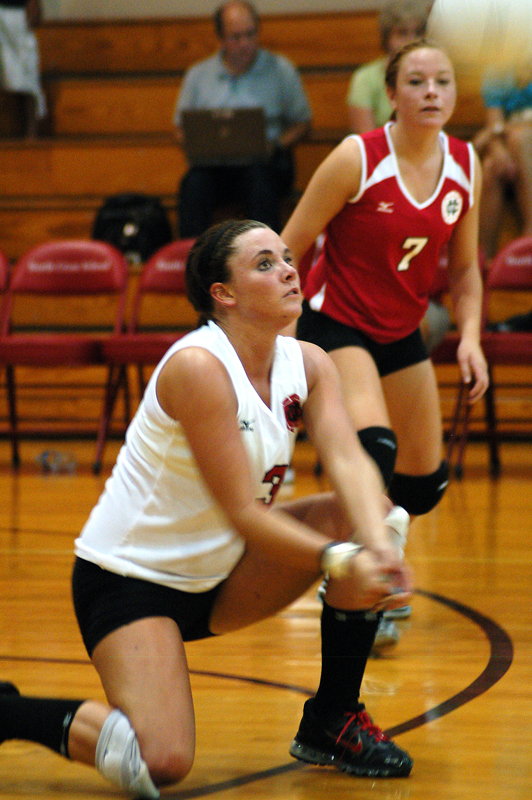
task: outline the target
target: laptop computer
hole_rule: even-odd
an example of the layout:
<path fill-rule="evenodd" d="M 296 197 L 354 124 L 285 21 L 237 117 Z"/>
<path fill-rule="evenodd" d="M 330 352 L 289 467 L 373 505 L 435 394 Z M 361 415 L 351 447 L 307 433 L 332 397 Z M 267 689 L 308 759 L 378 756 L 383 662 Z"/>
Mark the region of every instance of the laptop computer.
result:
<path fill-rule="evenodd" d="M 217 166 L 244 165 L 267 158 L 268 151 L 265 127 L 265 116 L 262 108 L 231 108 L 227 109 L 206 109 L 184 110 L 182 114 L 182 123 L 184 138 L 184 149 L 190 163 L 194 165 Z"/>

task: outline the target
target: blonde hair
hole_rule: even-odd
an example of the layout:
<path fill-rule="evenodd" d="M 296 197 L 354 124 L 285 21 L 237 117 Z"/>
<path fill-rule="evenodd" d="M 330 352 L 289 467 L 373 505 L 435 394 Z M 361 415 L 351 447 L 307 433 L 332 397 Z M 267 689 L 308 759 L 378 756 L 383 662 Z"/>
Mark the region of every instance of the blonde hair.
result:
<path fill-rule="evenodd" d="M 393 29 L 402 24 L 414 21 L 418 23 L 422 34 L 424 34 L 428 16 L 429 8 L 429 3 L 425 0 L 390 0 L 382 9 L 379 16 L 379 25 L 382 49 L 387 52 L 389 39 Z"/>

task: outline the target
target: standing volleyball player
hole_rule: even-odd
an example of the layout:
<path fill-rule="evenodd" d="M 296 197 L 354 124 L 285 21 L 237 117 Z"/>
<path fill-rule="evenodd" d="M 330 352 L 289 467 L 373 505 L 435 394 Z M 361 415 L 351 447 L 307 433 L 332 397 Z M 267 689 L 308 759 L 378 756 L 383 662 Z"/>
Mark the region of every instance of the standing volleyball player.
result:
<path fill-rule="evenodd" d="M 478 263 L 478 200 L 481 188 L 479 163 L 471 145 L 446 135 L 442 129 L 453 112 L 456 94 L 453 68 L 445 52 L 422 41 L 406 45 L 388 64 L 386 82 L 395 120 L 372 132 L 346 137 L 318 168 L 282 234 L 297 263 L 324 229 L 326 233 L 322 253 L 307 277 L 304 290 L 306 300 L 297 330 L 298 337 L 316 343 L 329 352 L 340 373 L 345 399 L 353 425 L 366 449 L 378 464 L 392 500 L 413 515 L 425 514 L 439 502 L 447 482 L 447 468 L 441 459 L 442 429 L 436 378 L 419 330 L 442 247 L 448 247 L 450 288 L 460 340 L 457 356 L 463 380 L 470 385 L 469 402 L 479 399 L 489 385 L 486 364 L 480 345 L 480 331 L 482 286 Z"/>
<path fill-rule="evenodd" d="M 142 797 L 158 797 L 158 786 L 181 780 L 192 768 L 195 743 L 194 714 L 184 642 L 225 633 L 268 617 L 295 600 L 325 573 L 328 578 L 322 617 L 322 673 L 317 695 L 306 702 L 301 726 L 289 750 L 297 759 L 335 766 L 350 774 L 386 777 L 409 775 L 413 761 L 372 723 L 358 697 L 380 610 L 409 598 L 409 582 L 384 523 L 384 500 L 379 473 L 360 446 L 345 411 L 336 370 L 328 356 L 316 346 L 277 335 L 302 312 L 299 280 L 287 248 L 277 234 L 260 222 L 229 221 L 205 232 L 196 242 L 187 262 L 187 294 L 205 324 L 171 347 L 154 372 L 104 491 L 75 545 L 77 556 L 73 579 L 74 604 L 85 645 L 102 681 L 108 703 L 22 697 L 11 683 L 0 684 L 0 740 L 16 738 L 38 742 L 68 757 L 94 766 L 114 783 Z M 306 424 L 335 492 L 306 498 L 278 507 L 272 505 L 291 459 L 300 419 Z"/>

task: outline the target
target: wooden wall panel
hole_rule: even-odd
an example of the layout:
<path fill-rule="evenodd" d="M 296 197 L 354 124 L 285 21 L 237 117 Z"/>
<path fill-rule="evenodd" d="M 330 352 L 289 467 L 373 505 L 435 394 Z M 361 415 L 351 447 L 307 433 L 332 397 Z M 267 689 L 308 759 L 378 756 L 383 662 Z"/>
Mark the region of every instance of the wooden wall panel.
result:
<path fill-rule="evenodd" d="M 25 418 L 23 430 L 35 432 L 50 427 L 50 420 L 54 421 L 54 427 L 58 432 L 66 430 L 70 432 L 91 430 L 95 432 L 102 406 L 105 370 L 98 367 L 80 370 L 70 369 L 40 370 L 23 367 L 17 370 L 17 382 L 19 386 L 19 408 L 21 416 Z M 498 427 L 501 432 L 530 437 L 532 414 L 532 367 L 504 367 L 496 369 L 497 390 L 496 395 Z M 447 427 L 453 413 L 458 375 L 457 367 L 438 367 L 436 372 L 440 388 L 442 412 Z M 473 434 L 485 431 L 484 414 L 484 403 L 480 401 L 472 407 L 470 429 Z M 0 377 L 0 431 L 4 431 L 7 408 L 5 395 L 4 378 L 3 373 Z M 134 409 L 138 400 L 136 373 L 131 368 L 130 375 Z M 123 432 L 120 423 L 123 412 L 121 398 L 113 418 L 119 422 L 119 430 Z M 151 368 L 147 368 L 146 375 L 151 374 Z"/>
<path fill-rule="evenodd" d="M 54 23 L 45 23 L 38 30 L 43 72 L 47 74 L 62 73 L 81 74 L 148 73 L 181 72 L 196 61 L 211 54 L 218 47 L 212 24 L 209 18 L 176 19 Z M 380 51 L 377 17 L 375 12 L 334 13 L 287 16 L 269 16 L 262 19 L 261 41 L 264 46 L 287 56 L 299 67 L 327 67 L 333 64 L 355 66 L 376 57 Z"/>
<path fill-rule="evenodd" d="M 110 79 L 97 79 L 65 78 L 54 82 L 52 93 L 52 131 L 55 136 L 90 135 L 127 135 L 172 133 L 174 108 L 181 83 L 181 78 L 164 77 L 137 77 Z M 314 129 L 330 132 L 335 141 L 339 136 L 338 131 L 347 131 L 346 95 L 350 72 L 342 71 L 330 71 L 322 73 L 303 73 L 303 83 L 312 109 Z"/>
<path fill-rule="evenodd" d="M 99 196 L 131 190 L 171 196 L 176 190 L 178 176 L 182 175 L 185 168 L 185 160 L 182 151 L 170 137 L 150 137 L 133 139 L 125 137 L 108 140 L 104 139 L 41 141 L 16 148 L 0 146 L 0 196 L 22 197 L 31 195 L 50 198 L 86 195 Z"/>
<path fill-rule="evenodd" d="M 216 42 L 210 19 L 177 19 L 171 20 L 151 20 L 45 23 L 38 30 L 42 68 L 44 73 L 98 74 L 181 71 L 196 60 L 204 57 L 215 49 Z"/>
<path fill-rule="evenodd" d="M 303 142 L 298 145 L 295 151 L 296 171 L 296 190 L 303 191 L 315 170 L 334 147 L 334 143 L 327 141 L 316 141 L 314 142 Z"/>
<path fill-rule="evenodd" d="M 48 208 L 40 206 L 20 204 L 12 208 L 0 204 L 0 248 L 10 260 L 15 260 L 34 244 L 58 238 L 89 238 L 97 206 L 90 207 L 72 208 L 67 206 L 52 208 Z"/>
<path fill-rule="evenodd" d="M 57 81 L 53 87 L 53 107 L 52 133 L 57 136 L 82 135 L 124 135 L 173 133 L 173 111 L 181 82 L 181 78 L 164 76 L 141 78 L 93 79 L 70 78 Z"/>
<path fill-rule="evenodd" d="M 127 135 L 172 133 L 174 107 L 181 84 L 179 77 L 160 76 L 139 77 L 133 76 L 128 78 L 90 78 L 68 77 L 49 82 L 49 92 L 51 112 L 50 131 L 54 136 L 89 135 Z M 313 127 L 323 139 L 325 135 L 337 142 L 348 126 L 346 99 L 351 70 L 332 69 L 321 72 L 307 71 L 302 73 L 302 79 L 313 113 Z M 467 135 L 478 126 L 483 114 L 482 100 L 476 95 L 465 92 L 458 96 L 456 109 L 448 127 L 451 133 L 457 129 Z"/>

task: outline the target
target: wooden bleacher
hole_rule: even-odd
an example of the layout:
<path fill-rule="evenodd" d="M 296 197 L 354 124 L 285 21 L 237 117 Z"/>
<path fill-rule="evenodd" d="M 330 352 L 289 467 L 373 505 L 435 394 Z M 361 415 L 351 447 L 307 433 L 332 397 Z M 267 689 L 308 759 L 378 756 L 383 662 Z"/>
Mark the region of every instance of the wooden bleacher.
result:
<path fill-rule="evenodd" d="M 187 162 L 173 138 L 172 114 L 183 73 L 193 63 L 216 50 L 216 42 L 210 18 L 44 23 L 37 31 L 40 45 L 43 81 L 49 105 L 49 117 L 43 125 L 43 136 L 33 143 L 13 138 L 11 127 L 0 141 L 0 241 L 8 257 L 15 258 L 34 243 L 53 236 L 90 235 L 92 220 L 104 198 L 113 193 L 132 190 L 156 194 L 162 198 L 175 225 L 175 193 Z M 297 190 L 302 190 L 318 164 L 347 131 L 345 100 L 348 82 L 353 69 L 380 54 L 376 12 L 355 12 L 264 17 L 260 39 L 265 46 L 289 57 L 299 68 L 314 114 L 314 128 L 308 139 L 296 148 Z M 452 124 L 456 130 L 467 135 L 481 122 L 482 110 L 479 98 L 466 97 L 459 102 Z"/>
<path fill-rule="evenodd" d="M 38 28 L 44 86 L 50 113 L 42 128 L 42 136 L 34 141 L 20 140 L 20 98 L 0 96 L 0 247 L 14 260 L 35 243 L 52 238 L 89 237 L 95 215 L 105 197 L 121 191 L 138 191 L 160 195 L 175 227 L 175 193 L 187 163 L 172 134 L 172 112 L 184 71 L 193 63 L 215 51 L 217 45 L 210 18 L 45 23 Z M 312 134 L 296 148 L 297 188 L 302 191 L 316 167 L 347 131 L 345 100 L 348 82 L 354 68 L 380 55 L 377 12 L 364 12 L 266 16 L 262 21 L 261 40 L 264 46 L 289 57 L 299 69 L 311 104 L 314 118 Z M 478 92 L 463 87 L 449 130 L 468 139 L 483 121 L 483 108 Z M 71 410 L 65 398 L 56 410 L 58 416 L 85 417 L 98 415 L 100 391 L 84 389 L 84 405 L 75 390 Z M 513 393 L 510 404 L 512 413 L 530 418 L 530 397 L 525 393 L 516 400 Z M 501 305 L 501 317 L 525 309 L 513 301 L 509 306 Z M 449 416 L 452 393 L 443 394 L 444 416 Z M 32 376 L 22 373 L 21 380 L 31 384 Z M 32 403 L 31 389 L 24 405 Z M 0 417 L 4 413 L 2 395 Z"/>

